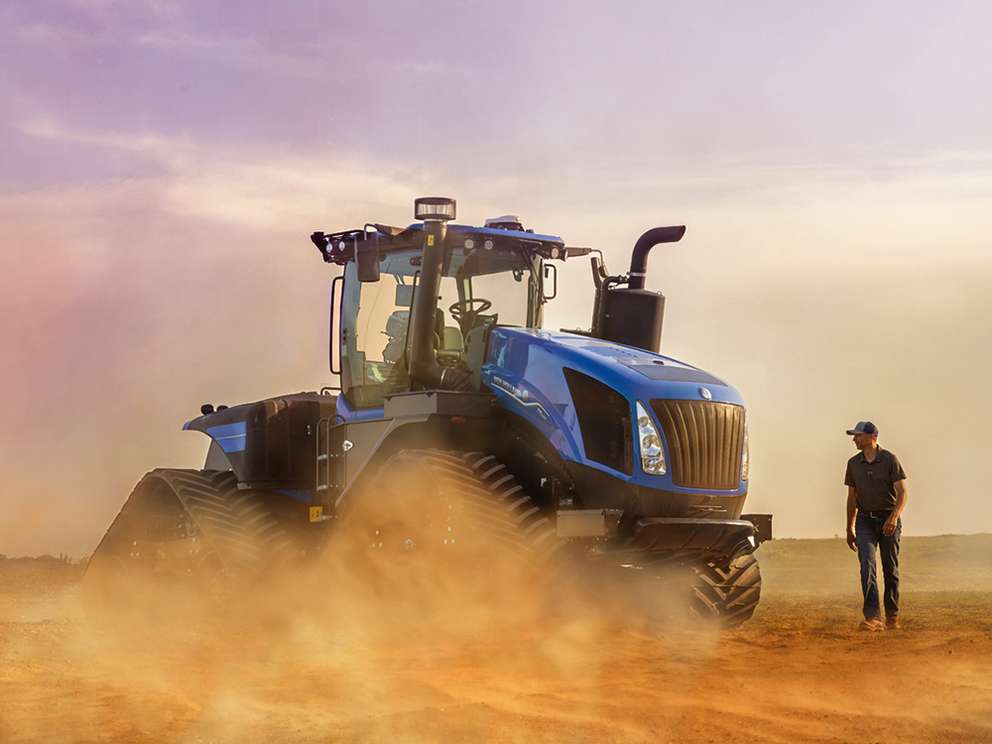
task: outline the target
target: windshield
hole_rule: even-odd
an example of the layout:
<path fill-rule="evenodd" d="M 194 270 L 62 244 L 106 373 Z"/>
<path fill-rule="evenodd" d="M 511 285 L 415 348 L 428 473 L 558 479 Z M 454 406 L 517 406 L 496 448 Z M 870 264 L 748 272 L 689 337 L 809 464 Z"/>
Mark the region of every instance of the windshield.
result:
<path fill-rule="evenodd" d="M 447 251 L 443 268 L 435 327 L 435 352 L 439 363 L 477 371 L 483 362 L 486 329 L 497 324 L 536 328 L 540 321 L 540 259 L 531 257 L 522 251 L 482 250 L 467 251 L 460 246 Z M 359 283 L 354 261 L 346 267 L 342 342 L 343 384 L 354 404 L 360 406 L 381 405 L 384 395 L 409 389 L 408 363 L 408 342 L 414 293 L 419 279 L 421 251 L 406 250 L 387 254 L 380 262 L 380 281 Z"/>

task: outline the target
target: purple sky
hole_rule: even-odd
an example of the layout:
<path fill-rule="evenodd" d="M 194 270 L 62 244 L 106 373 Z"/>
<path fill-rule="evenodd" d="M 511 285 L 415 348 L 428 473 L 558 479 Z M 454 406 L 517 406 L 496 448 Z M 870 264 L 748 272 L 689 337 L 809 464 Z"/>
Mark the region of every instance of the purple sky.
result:
<path fill-rule="evenodd" d="M 324 384 L 327 272 L 305 240 L 312 229 L 409 220 L 414 195 L 440 192 L 457 196 L 465 220 L 518 211 L 529 226 L 602 247 L 618 269 L 641 230 L 664 222 L 690 225 L 684 244 L 652 259 L 650 284 L 670 296 L 664 349 L 734 380 L 750 403 L 754 468 L 752 508 L 776 511 L 783 534 L 829 535 L 842 531 L 840 473 L 849 443 L 836 433 L 859 418 L 872 415 L 907 462 L 915 491 L 907 532 L 992 530 L 992 506 L 970 504 L 978 484 L 933 456 L 931 434 L 949 418 L 961 426 L 956 445 L 979 456 L 992 444 L 969 389 L 981 384 L 991 345 L 985 289 L 992 276 L 992 103 L 991 6 L 980 3 L 373 3 L 230 3 L 75 0 L 61 3 L 9 2 L 0 6 L 0 208 L 4 230 L 0 285 L 0 325 L 7 347 L 0 378 L 9 395 L 0 442 L 0 502 L 14 518 L 0 526 L 0 553 L 89 550 L 142 471 L 157 465 L 196 465 L 204 443 L 177 428 L 205 400 L 232 402 Z M 587 325 L 591 290 L 585 264 L 561 271 L 571 291 L 548 312 L 548 326 Z"/>
<path fill-rule="evenodd" d="M 51 120 L 72 131 L 143 134 L 300 155 L 330 150 L 400 173 L 427 166 L 447 178 L 538 172 L 575 181 L 595 168 L 597 177 L 621 180 L 653 171 L 737 163 L 867 170 L 938 151 L 986 149 L 992 132 L 992 102 L 987 94 L 992 63 L 985 32 L 992 20 L 992 9 L 982 3 L 856 3 L 844 4 L 748 3 L 298 3 L 281 6 L 264 3 L 83 2 L 8 2 L 1 11 L 5 117 L 3 185 L 5 190 L 134 176 L 156 170 L 146 159 L 40 141 L 22 130 L 30 122 Z"/>

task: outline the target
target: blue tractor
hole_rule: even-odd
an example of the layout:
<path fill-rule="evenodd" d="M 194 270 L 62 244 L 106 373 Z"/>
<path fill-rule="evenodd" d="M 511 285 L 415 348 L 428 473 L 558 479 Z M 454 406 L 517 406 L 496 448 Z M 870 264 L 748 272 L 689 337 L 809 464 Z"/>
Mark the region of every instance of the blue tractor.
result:
<path fill-rule="evenodd" d="M 226 407 L 207 405 L 184 428 L 205 433 L 212 441 L 202 470 L 154 469 L 139 482 L 90 560 L 92 575 L 231 573 L 251 575 L 300 553 L 315 551 L 342 530 L 362 533 L 361 544 L 380 555 L 456 551 L 482 533 L 531 558 L 588 574 L 593 567 L 606 569 L 611 581 L 677 566 L 693 576 L 689 601 L 694 611 L 732 625 L 750 618 L 758 602 L 761 578 L 753 551 L 771 535 L 771 515 L 741 515 L 749 484 L 746 411 L 737 389 L 697 367 L 659 354 L 665 297 L 644 287 L 648 253 L 654 245 L 681 240 L 685 227 L 655 227 L 636 241 L 628 274 L 609 275 L 599 250 L 567 246 L 561 238 L 528 230 L 513 215 L 487 220 L 484 227 L 455 224 L 455 200 L 429 197 L 415 200 L 415 222 L 406 228 L 370 223 L 362 228 L 310 236 L 324 261 L 344 269 L 331 283 L 330 365 L 341 386 Z M 542 308 L 557 295 L 557 262 L 590 255 L 596 296 L 590 330 L 542 330 Z M 383 486 L 383 478 L 398 472 L 403 477 Z"/>

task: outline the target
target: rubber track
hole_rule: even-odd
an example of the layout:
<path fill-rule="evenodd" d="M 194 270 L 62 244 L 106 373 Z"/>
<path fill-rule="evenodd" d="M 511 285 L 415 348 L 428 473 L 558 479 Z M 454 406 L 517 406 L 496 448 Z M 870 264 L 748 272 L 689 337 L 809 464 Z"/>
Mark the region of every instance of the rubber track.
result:
<path fill-rule="evenodd" d="M 224 571 L 231 574 L 249 578 L 286 559 L 295 552 L 293 541 L 266 507 L 259 493 L 249 490 L 238 490 L 236 476 L 231 471 L 156 469 L 145 475 L 132 492 L 122 511 L 132 508 L 141 509 L 140 500 L 152 489 L 163 484 L 177 499 L 191 519 L 207 548 L 219 559 Z M 107 533 L 115 529 L 116 521 Z"/>
<path fill-rule="evenodd" d="M 383 468 L 383 473 L 402 472 L 406 469 L 423 472 L 439 497 L 452 496 L 463 506 L 461 517 L 500 543 L 509 550 L 536 562 L 549 556 L 560 547 L 553 523 L 544 515 L 503 464 L 492 455 L 476 452 L 469 453 L 441 450 L 401 450 L 392 456 Z"/>

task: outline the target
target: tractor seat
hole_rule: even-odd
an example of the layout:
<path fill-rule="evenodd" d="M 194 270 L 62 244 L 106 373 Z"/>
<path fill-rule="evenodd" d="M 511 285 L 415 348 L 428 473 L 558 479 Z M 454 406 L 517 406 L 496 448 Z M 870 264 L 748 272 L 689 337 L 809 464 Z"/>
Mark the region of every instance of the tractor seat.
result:
<path fill-rule="evenodd" d="M 435 334 L 435 340 L 437 345 L 436 352 L 436 357 L 439 363 L 447 365 L 460 365 L 463 360 L 464 352 L 464 345 L 462 336 L 460 330 L 456 327 L 444 326 L 440 335 Z"/>
<path fill-rule="evenodd" d="M 464 344 L 462 335 L 460 329 L 456 326 L 445 326 L 441 335 L 439 351 L 445 353 L 453 353 L 462 354 L 464 351 Z"/>
<path fill-rule="evenodd" d="M 435 317 L 435 343 L 437 354 L 452 361 L 460 360 L 464 351 L 464 342 L 459 326 L 446 326 L 445 321 L 445 312 L 438 307 Z"/>
<path fill-rule="evenodd" d="M 384 332 L 389 338 L 398 338 L 406 336 L 410 320 L 410 312 L 407 310 L 396 310 L 391 313 L 387 319 Z"/>
<path fill-rule="evenodd" d="M 388 339 L 383 351 L 383 360 L 394 364 L 402 360 L 405 349 L 407 328 L 409 323 L 409 310 L 398 310 L 391 313 L 387 320 L 384 332 Z"/>

